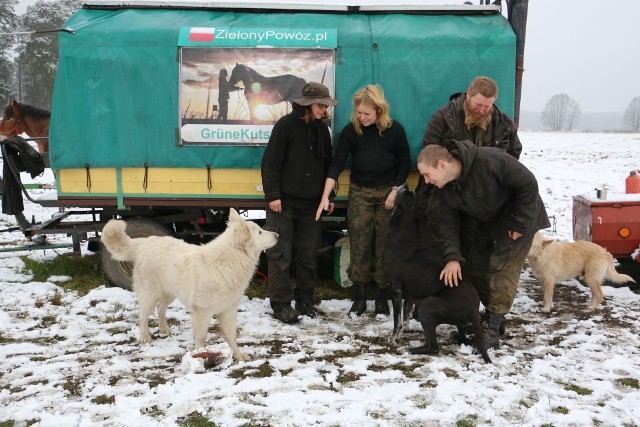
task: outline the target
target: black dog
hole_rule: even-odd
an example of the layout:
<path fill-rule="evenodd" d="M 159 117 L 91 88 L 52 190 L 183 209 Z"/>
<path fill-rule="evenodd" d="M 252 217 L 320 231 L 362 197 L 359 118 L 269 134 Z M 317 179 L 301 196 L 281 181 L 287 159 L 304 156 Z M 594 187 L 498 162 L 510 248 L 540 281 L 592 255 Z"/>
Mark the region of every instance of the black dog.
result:
<path fill-rule="evenodd" d="M 458 326 L 458 335 L 462 341 L 465 336 L 462 326 L 472 323 L 478 349 L 486 363 L 491 361 L 483 344 L 483 332 L 479 312 L 479 297 L 473 286 L 466 280 L 462 280 L 457 287 L 448 287 L 438 278 L 444 266 L 443 258 L 438 247 L 424 242 L 419 231 L 415 194 L 403 186 L 398 190 L 395 200 L 395 208 L 390 221 L 390 229 L 383 256 L 383 267 L 393 290 L 392 300 L 394 321 L 394 328 L 391 340 L 394 344 L 400 334 L 404 325 L 410 317 L 414 300 L 422 300 L 418 308 L 418 315 L 426 337 L 426 345 L 409 349 L 412 354 L 437 354 L 439 349 L 436 334 L 436 327 L 441 324 L 452 324 Z M 401 308 L 404 297 L 404 310 Z M 403 310 L 405 315 L 400 319 Z"/>

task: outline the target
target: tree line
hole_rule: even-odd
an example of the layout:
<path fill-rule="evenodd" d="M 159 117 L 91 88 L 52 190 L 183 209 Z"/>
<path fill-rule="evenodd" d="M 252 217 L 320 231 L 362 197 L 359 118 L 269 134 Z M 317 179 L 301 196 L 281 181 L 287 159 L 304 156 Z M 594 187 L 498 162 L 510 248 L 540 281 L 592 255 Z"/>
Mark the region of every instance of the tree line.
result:
<path fill-rule="evenodd" d="M 580 121 L 581 113 L 580 105 L 567 94 L 558 94 L 553 96 L 546 104 L 541 114 L 541 121 L 547 130 L 558 131 L 568 131 L 575 130 Z M 640 131 L 640 97 L 634 97 L 626 109 L 623 118 L 623 124 L 630 130 L 634 132 Z"/>
<path fill-rule="evenodd" d="M 19 0 L 2 0 L 3 6 L 0 10 L 0 105 L 11 99 L 17 99 L 39 107 L 50 109 L 58 60 L 58 33 L 15 35 L 6 35 L 9 33 L 42 31 L 62 28 L 65 22 L 81 5 L 81 0 L 39 0 L 20 17 L 14 12 Z M 541 116 L 541 120 L 546 129 L 554 131 L 570 131 L 576 129 L 581 117 L 580 105 L 567 94 L 559 94 L 554 96 L 546 103 Z M 623 124 L 632 131 L 636 132 L 640 131 L 640 97 L 634 97 L 624 112 Z"/>
<path fill-rule="evenodd" d="M 19 0 L 1 0 L 3 5 L 0 9 L 0 105 L 4 105 L 9 99 L 17 99 L 39 107 L 50 109 L 56 72 L 58 63 L 58 33 L 32 34 L 35 32 L 62 28 L 69 17 L 80 8 L 80 0 L 39 0 L 22 15 L 17 15 L 15 11 Z M 30 33 L 26 34 L 11 35 L 11 33 Z"/>

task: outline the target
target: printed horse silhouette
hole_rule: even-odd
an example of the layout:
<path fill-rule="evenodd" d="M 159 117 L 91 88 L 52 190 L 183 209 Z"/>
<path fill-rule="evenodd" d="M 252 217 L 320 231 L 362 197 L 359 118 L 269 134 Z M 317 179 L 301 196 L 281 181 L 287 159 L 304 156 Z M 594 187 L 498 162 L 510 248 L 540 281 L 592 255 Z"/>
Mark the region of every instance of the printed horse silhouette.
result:
<path fill-rule="evenodd" d="M 7 103 L 2 120 L 0 123 L 0 134 L 9 137 L 25 133 L 32 138 L 45 137 L 48 139 L 43 139 L 35 140 L 40 153 L 45 153 L 49 151 L 49 126 L 51 114 L 50 111 L 13 100 Z"/>
<path fill-rule="evenodd" d="M 255 108 L 261 104 L 272 105 L 286 101 L 290 102 L 301 96 L 302 88 L 306 83 L 305 79 L 289 74 L 282 75 L 271 77 L 265 77 L 249 67 L 241 64 L 236 63 L 232 71 L 229 81 L 229 85 L 235 85 L 239 82 L 243 82 L 245 98 L 249 107 L 250 118 L 253 122 L 255 119 Z"/>

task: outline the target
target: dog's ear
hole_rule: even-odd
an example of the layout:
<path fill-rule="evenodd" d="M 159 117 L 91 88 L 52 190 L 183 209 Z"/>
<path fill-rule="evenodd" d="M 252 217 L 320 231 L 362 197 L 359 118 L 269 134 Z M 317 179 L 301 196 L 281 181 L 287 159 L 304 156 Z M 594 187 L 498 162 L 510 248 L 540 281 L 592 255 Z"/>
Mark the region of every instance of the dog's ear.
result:
<path fill-rule="evenodd" d="M 241 220 L 241 218 L 239 214 L 234 208 L 230 208 L 229 213 L 229 221 L 232 222 L 236 222 Z"/>
<path fill-rule="evenodd" d="M 550 244 L 554 242 L 554 240 L 552 240 L 546 239 L 542 241 L 542 248 L 544 248 L 548 246 Z"/>

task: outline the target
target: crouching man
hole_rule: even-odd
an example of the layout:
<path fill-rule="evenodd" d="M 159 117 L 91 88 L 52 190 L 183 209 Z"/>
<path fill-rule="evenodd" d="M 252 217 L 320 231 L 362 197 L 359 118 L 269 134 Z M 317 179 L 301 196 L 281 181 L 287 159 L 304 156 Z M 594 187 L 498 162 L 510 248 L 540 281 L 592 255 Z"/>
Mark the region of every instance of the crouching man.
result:
<path fill-rule="evenodd" d="M 451 140 L 442 145 L 429 145 L 423 148 L 417 160 L 417 167 L 426 184 L 433 184 L 435 193 L 429 202 L 437 205 L 436 225 L 443 244 L 446 264 L 439 276 L 448 286 L 457 286 L 462 277 L 461 264 L 465 264 L 465 273 L 474 285 L 485 308 L 485 321 L 488 325 L 485 341 L 486 348 L 498 347 L 500 334 L 504 327 L 505 314 L 509 312 L 515 296 L 522 268 L 535 234 L 539 229 L 550 227 L 549 219 L 539 194 L 537 181 L 533 174 L 515 158 L 503 150 L 491 147 L 477 147 L 472 142 Z M 461 219 L 466 216 L 478 221 L 476 227 L 465 227 Z"/>

